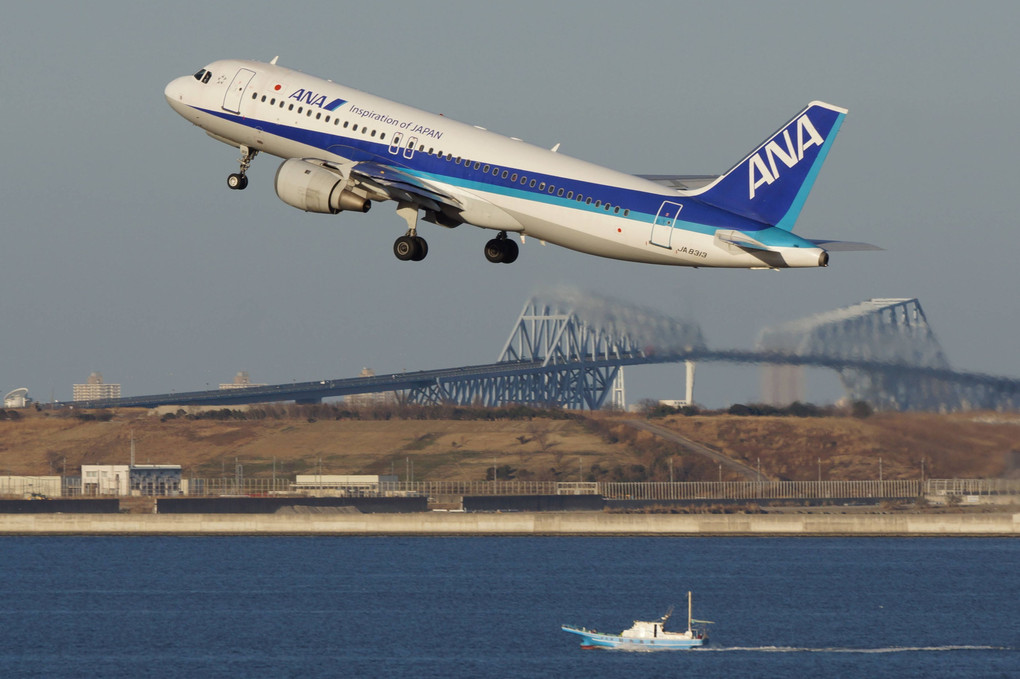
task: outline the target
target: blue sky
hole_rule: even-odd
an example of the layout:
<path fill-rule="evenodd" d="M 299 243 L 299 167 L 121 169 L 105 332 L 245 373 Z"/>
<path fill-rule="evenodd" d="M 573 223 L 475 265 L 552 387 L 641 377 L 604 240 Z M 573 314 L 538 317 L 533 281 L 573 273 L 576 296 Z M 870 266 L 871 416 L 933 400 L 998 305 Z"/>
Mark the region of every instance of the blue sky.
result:
<path fill-rule="evenodd" d="M 382 372 L 436 368 L 495 360 L 525 300 L 538 288 L 563 285 L 622 298 L 700 323 L 710 347 L 749 348 L 761 327 L 877 297 L 918 297 L 951 362 L 958 369 L 1019 376 L 1014 342 L 1020 311 L 1015 263 L 1020 243 L 1013 207 L 1020 143 L 1016 130 L 1017 3 L 861 2 L 831 6 L 810 2 L 467 3 L 184 2 L 150 6 L 117 1 L 62 9 L 47 3 L 19 3 L 7 9 L 0 31 L 2 260 L 0 391 L 26 386 L 37 400 L 63 399 L 95 369 L 130 394 L 203 389 L 246 369 L 260 383 L 354 376 L 366 365 Z M 799 236 L 876 242 L 884 253 L 834 253 L 829 269 L 774 272 L 697 270 L 613 262 L 529 241 L 513 266 L 491 266 L 481 254 L 490 233 L 466 225 L 452 231 L 425 224 L 430 256 L 420 264 L 398 262 L 391 243 L 405 229 L 392 204 L 377 204 L 369 214 L 308 215 L 282 204 L 271 187 L 278 159 L 263 156 L 254 161 L 248 191 L 229 192 L 224 178 L 236 168 L 237 151 L 208 138 L 169 109 L 161 92 L 168 81 L 222 57 L 270 59 L 278 54 L 281 64 L 411 104 L 630 173 L 721 173 L 812 99 L 848 107 L 848 117 L 797 225 Z M 698 367 L 697 399 L 712 406 L 759 399 L 757 369 L 708 364 Z M 628 370 L 628 399 L 682 397 L 683 367 Z M 808 396 L 820 401 L 839 397 L 833 377 L 816 377 Z"/>

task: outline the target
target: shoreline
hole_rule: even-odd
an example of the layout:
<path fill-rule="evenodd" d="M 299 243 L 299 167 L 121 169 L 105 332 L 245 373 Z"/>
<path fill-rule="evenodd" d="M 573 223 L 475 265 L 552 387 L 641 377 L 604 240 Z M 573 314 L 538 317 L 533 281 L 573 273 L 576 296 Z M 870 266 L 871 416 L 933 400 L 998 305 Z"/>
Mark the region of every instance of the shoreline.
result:
<path fill-rule="evenodd" d="M 771 537 L 1020 537 L 1020 513 L 942 514 L 821 514 L 765 515 L 740 514 L 716 515 L 614 514 L 595 512 L 543 512 L 465 513 L 430 512 L 413 514 L 20 514 L 0 515 L 0 535 L 193 536 L 265 535 L 404 536 L 584 536 L 741 537 L 754 536 Z"/>

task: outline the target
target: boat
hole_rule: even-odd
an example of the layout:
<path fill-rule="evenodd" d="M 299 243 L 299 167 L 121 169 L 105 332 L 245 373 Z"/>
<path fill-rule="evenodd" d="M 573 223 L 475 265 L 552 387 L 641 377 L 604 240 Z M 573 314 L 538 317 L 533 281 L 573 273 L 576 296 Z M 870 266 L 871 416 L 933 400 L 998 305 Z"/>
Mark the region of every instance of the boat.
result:
<path fill-rule="evenodd" d="M 701 625 L 713 624 L 709 621 L 696 620 L 692 619 L 692 594 L 688 591 L 688 628 L 683 632 L 668 631 L 663 628 L 673 612 L 672 606 L 662 618 L 652 621 L 635 621 L 631 627 L 618 634 L 598 632 L 597 630 L 567 625 L 560 626 L 563 631 L 581 636 L 581 648 L 588 649 L 603 648 L 633 650 L 671 650 L 696 648 L 708 644 L 707 630 L 703 627 L 694 627 L 695 622 Z"/>

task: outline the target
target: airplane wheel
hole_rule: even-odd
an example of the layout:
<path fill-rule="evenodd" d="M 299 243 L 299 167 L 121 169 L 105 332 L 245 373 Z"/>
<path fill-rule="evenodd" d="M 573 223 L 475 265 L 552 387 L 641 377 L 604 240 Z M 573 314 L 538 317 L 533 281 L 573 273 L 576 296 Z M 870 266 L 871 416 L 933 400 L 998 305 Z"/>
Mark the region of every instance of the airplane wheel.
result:
<path fill-rule="evenodd" d="M 515 241 L 507 239 L 503 241 L 503 255 L 502 262 L 509 264 L 517 260 L 519 253 L 519 249 Z"/>
<path fill-rule="evenodd" d="M 237 173 L 233 173 L 228 176 L 228 187 L 233 190 L 243 190 L 247 185 L 247 176 Z"/>
<path fill-rule="evenodd" d="M 407 236 L 401 236 L 395 240 L 393 248 L 394 253 L 397 258 L 402 261 L 412 261 L 419 250 L 414 238 Z"/>
<path fill-rule="evenodd" d="M 484 251 L 485 256 L 488 261 L 494 263 L 498 263 L 504 261 L 505 251 L 503 244 L 506 241 L 496 238 L 487 242 Z"/>
<path fill-rule="evenodd" d="M 428 255 L 428 247 L 427 242 L 424 238 L 415 236 L 417 237 L 412 237 L 415 242 L 415 252 L 411 259 L 413 261 L 421 261 Z"/>

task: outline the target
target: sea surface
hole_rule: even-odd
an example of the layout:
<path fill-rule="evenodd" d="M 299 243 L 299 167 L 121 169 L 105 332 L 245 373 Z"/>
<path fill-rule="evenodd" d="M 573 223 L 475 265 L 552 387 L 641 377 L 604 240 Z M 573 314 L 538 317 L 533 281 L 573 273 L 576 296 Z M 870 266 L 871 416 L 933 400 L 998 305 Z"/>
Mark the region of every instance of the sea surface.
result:
<path fill-rule="evenodd" d="M 0 677 L 827 677 L 1020 677 L 1020 539 L 526 538 L 192 537 L 0 537 Z M 579 649 L 578 638 L 559 629 L 565 623 L 619 632 L 635 619 L 660 617 L 672 603 L 678 605 L 670 628 L 684 627 L 686 591 L 694 591 L 694 617 L 711 620 L 711 646 L 706 650 L 635 652 Z"/>

